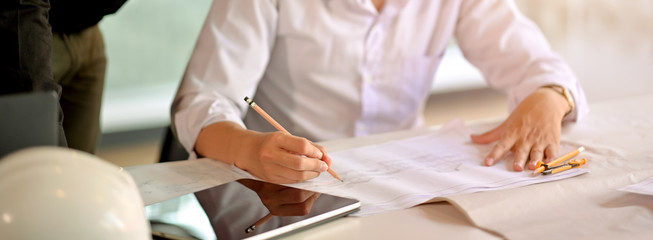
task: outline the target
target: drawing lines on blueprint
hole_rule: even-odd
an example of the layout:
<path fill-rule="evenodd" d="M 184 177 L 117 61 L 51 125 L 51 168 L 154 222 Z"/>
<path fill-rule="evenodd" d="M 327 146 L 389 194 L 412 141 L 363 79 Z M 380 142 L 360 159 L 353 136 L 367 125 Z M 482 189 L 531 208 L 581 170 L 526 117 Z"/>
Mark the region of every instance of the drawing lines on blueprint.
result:
<path fill-rule="evenodd" d="M 455 141 L 442 141 L 434 134 L 421 137 L 351 150 L 345 150 L 330 154 L 334 161 L 335 169 L 345 181 L 341 182 L 331 178 L 327 175 L 299 184 L 301 188 L 307 188 L 315 191 L 332 193 L 335 188 L 343 192 L 347 189 L 359 189 L 369 183 L 382 179 L 386 181 L 398 181 L 405 177 L 417 174 L 426 174 L 431 176 L 457 172 L 460 166 L 464 164 L 480 164 L 482 158 L 478 157 L 478 148 L 474 145 L 461 144 Z M 373 188 L 382 187 L 372 184 L 367 186 Z"/>

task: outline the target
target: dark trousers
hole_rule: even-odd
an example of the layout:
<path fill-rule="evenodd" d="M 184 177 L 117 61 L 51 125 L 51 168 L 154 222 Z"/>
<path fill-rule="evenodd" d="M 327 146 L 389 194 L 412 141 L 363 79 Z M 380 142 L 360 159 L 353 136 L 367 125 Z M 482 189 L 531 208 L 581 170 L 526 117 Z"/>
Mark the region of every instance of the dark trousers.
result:
<path fill-rule="evenodd" d="M 0 94 L 6 94 L 37 91 L 54 91 L 61 95 L 61 87 L 54 80 L 51 66 L 52 40 L 52 34 L 48 20 L 49 0 L 1 0 L 0 5 Z M 62 126 L 60 129 L 60 145 L 66 145 L 65 137 Z M 60 110 L 59 126 L 63 117 Z"/>
<path fill-rule="evenodd" d="M 55 81 L 62 86 L 62 92 L 60 103 L 64 113 L 63 126 L 66 135 L 66 139 L 69 147 L 91 153 L 95 152 L 100 135 L 100 114 L 106 67 L 106 58 L 103 37 L 97 24 L 79 32 L 70 34 L 58 33 L 53 33 L 53 44 L 52 65 Z"/>

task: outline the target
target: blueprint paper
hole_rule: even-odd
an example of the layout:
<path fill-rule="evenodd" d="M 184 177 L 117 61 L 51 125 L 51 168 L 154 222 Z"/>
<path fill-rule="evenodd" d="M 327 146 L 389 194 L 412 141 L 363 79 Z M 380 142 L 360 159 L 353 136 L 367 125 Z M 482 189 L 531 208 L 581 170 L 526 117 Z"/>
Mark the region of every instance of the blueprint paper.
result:
<path fill-rule="evenodd" d="M 578 168 L 547 176 L 533 176 L 531 171 L 513 172 L 511 160 L 502 161 L 491 167 L 483 166 L 483 160 L 493 145 L 482 145 L 472 144 L 469 136 L 472 131 L 459 120 L 454 120 L 436 132 L 416 137 L 330 153 L 333 160 L 333 169 L 344 179 L 343 183 L 326 174 L 322 174 L 318 178 L 289 186 L 319 192 L 358 199 L 362 202 L 361 210 L 353 215 L 362 216 L 406 208 L 435 200 L 440 197 L 477 192 L 511 188 L 572 177 L 587 172 L 585 168 Z M 561 152 L 572 150 L 571 149 L 561 149 Z"/>

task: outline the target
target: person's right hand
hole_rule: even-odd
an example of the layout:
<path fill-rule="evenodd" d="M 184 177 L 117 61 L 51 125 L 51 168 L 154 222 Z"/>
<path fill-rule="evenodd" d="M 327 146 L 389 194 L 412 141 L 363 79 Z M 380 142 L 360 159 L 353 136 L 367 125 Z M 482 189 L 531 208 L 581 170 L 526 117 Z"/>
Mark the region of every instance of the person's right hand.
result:
<path fill-rule="evenodd" d="M 235 165 L 240 168 L 248 171 L 263 180 L 276 183 L 293 183 L 300 182 L 317 177 L 321 173 L 326 171 L 331 164 L 331 160 L 326 154 L 326 149 L 319 145 L 315 144 L 304 138 L 294 136 L 281 132 L 274 132 L 270 133 L 261 133 L 257 144 L 253 148 L 254 153 L 250 157 L 241 159 L 241 161 L 236 161 Z"/>
<path fill-rule="evenodd" d="M 234 165 L 265 181 L 282 184 L 300 182 L 314 178 L 329 168 L 332 162 L 325 148 L 306 139 L 281 132 L 264 133 L 245 129 L 234 122 L 219 122 L 207 126 L 201 130 L 195 145 L 195 150 L 199 156 L 213 159 Z"/>

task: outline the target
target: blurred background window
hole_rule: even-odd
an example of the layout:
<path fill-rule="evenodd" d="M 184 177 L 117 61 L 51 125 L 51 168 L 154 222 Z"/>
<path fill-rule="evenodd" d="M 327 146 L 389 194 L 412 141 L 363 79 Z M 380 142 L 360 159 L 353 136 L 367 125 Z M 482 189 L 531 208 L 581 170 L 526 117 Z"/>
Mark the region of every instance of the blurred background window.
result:
<path fill-rule="evenodd" d="M 105 17 L 100 24 L 105 40 L 108 62 L 102 110 L 102 133 L 108 133 L 166 126 L 169 124 L 169 109 L 177 87 L 181 79 L 212 0 L 191 0 L 187 1 L 165 0 L 129 0 L 116 14 Z"/>

